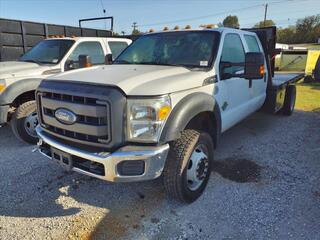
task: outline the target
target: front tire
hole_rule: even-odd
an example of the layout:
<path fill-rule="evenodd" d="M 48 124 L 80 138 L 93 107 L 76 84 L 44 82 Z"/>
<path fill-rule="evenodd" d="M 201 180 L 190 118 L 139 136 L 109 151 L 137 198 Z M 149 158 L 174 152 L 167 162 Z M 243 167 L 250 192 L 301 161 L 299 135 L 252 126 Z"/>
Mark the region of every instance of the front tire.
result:
<path fill-rule="evenodd" d="M 38 124 L 36 109 L 36 102 L 34 101 L 29 101 L 22 104 L 18 107 L 13 115 L 11 122 L 10 121 L 11 128 L 15 136 L 20 140 L 26 142 L 30 144 L 36 144 L 38 140 L 38 138 L 35 129 Z"/>
<path fill-rule="evenodd" d="M 180 138 L 170 144 L 170 149 L 163 175 L 164 186 L 169 196 L 181 202 L 190 203 L 196 200 L 203 192 L 208 182 L 211 172 L 211 168 L 213 160 L 213 151 L 214 147 L 212 139 L 208 133 L 198 131 L 189 129 L 183 131 Z"/>

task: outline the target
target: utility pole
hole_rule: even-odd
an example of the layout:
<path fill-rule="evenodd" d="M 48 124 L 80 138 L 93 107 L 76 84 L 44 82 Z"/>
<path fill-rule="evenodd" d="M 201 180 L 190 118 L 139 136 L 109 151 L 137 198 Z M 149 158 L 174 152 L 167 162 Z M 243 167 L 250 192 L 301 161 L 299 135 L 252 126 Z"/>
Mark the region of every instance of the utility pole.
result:
<path fill-rule="evenodd" d="M 137 29 L 137 22 L 133 22 L 132 28 L 133 26 L 133 31 L 136 31 Z"/>
<path fill-rule="evenodd" d="M 268 5 L 266 2 L 265 7 L 264 19 L 264 23 L 263 24 L 265 28 L 266 23 L 267 13 Z"/>

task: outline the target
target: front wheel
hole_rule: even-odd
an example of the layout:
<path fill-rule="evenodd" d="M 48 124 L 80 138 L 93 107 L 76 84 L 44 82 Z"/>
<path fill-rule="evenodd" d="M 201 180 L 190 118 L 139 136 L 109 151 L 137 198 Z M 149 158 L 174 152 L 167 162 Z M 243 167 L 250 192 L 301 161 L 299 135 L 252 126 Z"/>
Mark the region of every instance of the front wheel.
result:
<path fill-rule="evenodd" d="M 212 139 L 208 133 L 188 129 L 183 131 L 179 139 L 171 143 L 167 161 L 163 174 L 164 185 L 168 195 L 182 202 L 190 203 L 196 200 L 203 192 L 208 182 L 211 171 L 211 167 L 213 160 L 213 150 L 214 148 Z"/>
<path fill-rule="evenodd" d="M 11 128 L 15 136 L 19 139 L 30 144 L 36 144 L 38 140 L 38 138 L 35 129 L 38 124 L 38 120 L 36 110 L 36 102 L 34 101 L 29 101 L 22 104 L 18 107 L 13 115 L 11 122 L 10 121 Z"/>

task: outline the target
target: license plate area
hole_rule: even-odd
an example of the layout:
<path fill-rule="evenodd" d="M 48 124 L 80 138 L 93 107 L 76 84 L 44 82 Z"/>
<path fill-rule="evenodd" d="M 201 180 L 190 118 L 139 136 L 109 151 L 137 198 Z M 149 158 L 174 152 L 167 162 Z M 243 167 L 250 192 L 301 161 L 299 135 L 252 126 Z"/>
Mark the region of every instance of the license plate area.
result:
<path fill-rule="evenodd" d="M 53 159 L 59 162 L 60 165 L 67 171 L 71 171 L 73 167 L 73 165 L 72 156 L 69 154 L 54 148 L 51 148 L 52 159 Z"/>

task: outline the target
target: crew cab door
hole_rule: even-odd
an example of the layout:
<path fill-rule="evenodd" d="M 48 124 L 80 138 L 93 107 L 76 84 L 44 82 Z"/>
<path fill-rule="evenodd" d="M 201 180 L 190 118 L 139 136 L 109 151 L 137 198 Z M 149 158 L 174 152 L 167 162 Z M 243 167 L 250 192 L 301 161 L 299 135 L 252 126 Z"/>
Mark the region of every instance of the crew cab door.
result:
<path fill-rule="evenodd" d="M 250 96 L 251 96 L 249 85 L 249 81 L 241 77 L 226 77 L 227 74 L 244 74 L 245 50 L 241 37 L 238 33 L 227 33 L 221 38 L 222 44 L 221 42 L 222 47 L 220 51 L 220 55 L 218 55 L 218 59 L 220 59 L 219 66 L 219 81 L 218 85 L 223 93 L 219 97 L 218 102 L 219 102 L 222 120 L 222 131 L 226 130 L 234 125 L 240 121 L 251 113 L 251 109 L 249 107 Z M 227 62 L 234 66 L 229 67 L 225 67 Z"/>
<path fill-rule="evenodd" d="M 263 79 L 256 79 L 251 81 L 251 103 L 253 108 L 258 109 L 262 106 L 264 102 L 266 97 L 267 79 L 266 72 Z M 263 54 L 263 49 L 256 36 L 256 35 L 252 34 L 248 33 L 250 34 L 245 34 L 243 35 L 245 40 L 246 52 L 262 52 Z M 265 64 L 265 69 L 267 69 L 266 62 Z"/>

